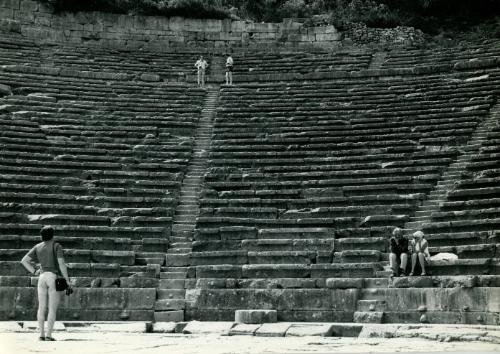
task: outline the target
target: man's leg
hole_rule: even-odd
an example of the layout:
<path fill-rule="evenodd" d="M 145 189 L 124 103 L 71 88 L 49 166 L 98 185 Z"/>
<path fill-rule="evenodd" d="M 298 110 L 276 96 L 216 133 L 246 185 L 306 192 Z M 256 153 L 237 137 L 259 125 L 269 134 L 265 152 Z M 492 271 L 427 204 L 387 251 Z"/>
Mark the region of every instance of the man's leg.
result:
<path fill-rule="evenodd" d="M 227 70 L 225 74 L 226 85 L 230 84 L 229 83 L 229 73 Z"/>
<path fill-rule="evenodd" d="M 229 84 L 232 85 L 233 83 L 233 78 L 232 71 L 230 71 L 229 74 Z"/>
<path fill-rule="evenodd" d="M 56 318 L 57 309 L 59 305 L 60 295 L 57 291 L 55 285 L 55 281 L 57 277 L 55 274 L 51 273 L 51 276 L 48 282 L 49 287 L 48 291 L 49 297 L 49 308 L 47 322 L 47 336 L 52 338 L 52 333 L 54 325 Z"/>
<path fill-rule="evenodd" d="M 397 276 L 398 275 L 397 271 L 398 272 L 397 258 L 396 254 L 392 253 L 390 253 L 389 259 L 390 263 L 390 267 L 392 270 L 393 276 Z"/>
<path fill-rule="evenodd" d="M 44 327 L 45 317 L 47 306 L 48 294 L 48 290 L 47 286 L 45 282 L 45 274 L 40 274 L 38 281 L 37 291 L 38 295 L 38 306 L 37 317 L 38 325 L 40 333 L 40 337 L 45 337 L 45 332 Z"/>
<path fill-rule="evenodd" d="M 422 272 L 421 274 L 422 276 L 426 275 L 425 262 L 425 257 L 423 253 L 421 252 L 419 252 L 418 255 L 419 261 L 421 268 Z"/>
<path fill-rule="evenodd" d="M 201 70 L 198 70 L 197 75 L 197 81 L 198 85 L 201 85 Z"/>
<path fill-rule="evenodd" d="M 205 71 L 203 68 L 202 72 L 201 77 L 202 75 L 202 81 L 201 79 L 202 83 L 202 86 L 205 86 Z"/>
<path fill-rule="evenodd" d="M 402 271 L 402 275 L 405 276 L 406 276 L 408 260 L 408 255 L 406 253 L 402 253 L 400 257 L 401 259 L 401 263 L 400 267 Z"/>
<path fill-rule="evenodd" d="M 412 264 L 411 268 L 411 272 L 410 275 L 413 275 L 414 273 L 415 268 L 417 260 L 417 254 L 415 253 L 413 253 L 411 259 Z"/>

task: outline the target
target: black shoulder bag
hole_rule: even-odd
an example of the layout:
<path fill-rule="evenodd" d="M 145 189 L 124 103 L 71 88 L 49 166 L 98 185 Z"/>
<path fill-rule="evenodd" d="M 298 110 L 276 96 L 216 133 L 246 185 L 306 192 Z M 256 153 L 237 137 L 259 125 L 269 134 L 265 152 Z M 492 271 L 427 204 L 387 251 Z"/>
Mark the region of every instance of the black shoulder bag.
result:
<path fill-rule="evenodd" d="M 63 291 L 69 288 L 69 286 L 65 278 L 60 276 L 61 272 L 59 266 L 58 259 L 55 250 L 55 242 L 53 245 L 53 251 L 55 263 L 57 270 L 57 276 L 55 284 L 56 284 L 56 290 L 59 291 Z"/>

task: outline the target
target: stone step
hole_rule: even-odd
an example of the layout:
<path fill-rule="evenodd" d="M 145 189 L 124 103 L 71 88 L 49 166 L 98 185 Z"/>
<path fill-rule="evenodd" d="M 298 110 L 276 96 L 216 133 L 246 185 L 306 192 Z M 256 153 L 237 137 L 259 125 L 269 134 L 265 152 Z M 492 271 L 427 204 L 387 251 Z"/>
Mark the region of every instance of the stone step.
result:
<path fill-rule="evenodd" d="M 196 221 L 196 215 L 194 214 L 190 215 L 176 215 L 174 218 L 174 222 L 177 223 L 189 223 L 195 225 Z"/>
<path fill-rule="evenodd" d="M 190 263 L 190 257 L 189 253 L 182 254 L 182 253 L 178 254 L 174 253 L 168 253 L 166 256 L 165 265 L 168 266 L 188 266 Z"/>
<path fill-rule="evenodd" d="M 388 277 L 392 276 L 392 271 L 388 270 L 379 270 L 374 272 L 376 277 L 385 278 L 390 278 Z"/>
<path fill-rule="evenodd" d="M 171 243 L 170 246 L 172 248 L 191 248 L 192 244 L 191 242 L 174 242 L 176 243 Z"/>
<path fill-rule="evenodd" d="M 364 278 L 364 287 L 367 288 L 387 288 L 389 285 L 389 278 L 387 277 L 383 277 L 385 278 Z"/>
<path fill-rule="evenodd" d="M 426 210 L 419 210 L 415 212 L 415 217 L 421 217 L 430 216 L 431 214 L 431 212 Z"/>
<path fill-rule="evenodd" d="M 357 305 L 357 310 L 360 312 L 382 312 L 386 310 L 387 304 L 385 300 L 358 300 Z"/>
<path fill-rule="evenodd" d="M 180 322 L 184 321 L 184 311 L 182 310 L 175 310 L 173 311 L 155 311 L 154 314 L 154 318 L 155 322 Z"/>
<path fill-rule="evenodd" d="M 162 273 L 161 274 L 161 279 L 184 279 L 187 277 L 187 273 L 185 272 L 164 272 Z"/>
<path fill-rule="evenodd" d="M 191 224 L 183 224 L 181 223 L 177 224 L 177 223 L 172 225 L 172 232 L 181 231 L 192 231 L 193 229 L 193 225 Z"/>
<path fill-rule="evenodd" d="M 157 291 L 157 300 L 170 299 L 184 299 L 185 297 L 185 289 L 160 289 L 158 290 Z"/>
<path fill-rule="evenodd" d="M 160 279 L 158 289 L 185 289 L 185 279 Z"/>
<path fill-rule="evenodd" d="M 187 272 L 189 267 L 161 267 L 160 278 L 161 276 L 161 274 L 165 272 L 179 272 L 177 271 Z"/>
<path fill-rule="evenodd" d="M 372 312 L 356 311 L 354 314 L 354 321 L 352 322 L 359 323 L 376 323 L 380 324 L 383 323 L 383 317 L 384 313 L 382 312 Z"/>
<path fill-rule="evenodd" d="M 186 254 L 191 252 L 192 248 L 170 248 L 169 250 L 168 248 L 167 254 Z"/>

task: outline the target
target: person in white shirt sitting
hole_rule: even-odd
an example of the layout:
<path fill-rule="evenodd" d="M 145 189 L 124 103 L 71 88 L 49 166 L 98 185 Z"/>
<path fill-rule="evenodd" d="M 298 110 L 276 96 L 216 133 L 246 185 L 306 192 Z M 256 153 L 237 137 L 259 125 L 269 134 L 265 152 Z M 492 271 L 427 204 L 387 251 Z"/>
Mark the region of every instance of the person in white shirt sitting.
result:
<path fill-rule="evenodd" d="M 413 239 L 411 242 L 411 248 L 412 256 L 411 258 L 412 262 L 412 266 L 410 276 L 414 275 L 415 268 L 418 260 L 421 267 L 421 271 L 422 271 L 421 275 L 424 276 L 426 275 L 426 268 L 425 268 L 428 264 L 430 260 L 430 255 L 429 251 L 428 242 L 424 237 L 424 233 L 421 231 L 416 231 L 413 235 Z"/>
<path fill-rule="evenodd" d="M 199 60 L 197 60 L 194 66 L 197 68 L 197 81 L 198 85 L 204 87 L 205 83 L 205 72 L 208 65 L 207 61 L 202 57 L 204 56 L 200 56 Z"/>

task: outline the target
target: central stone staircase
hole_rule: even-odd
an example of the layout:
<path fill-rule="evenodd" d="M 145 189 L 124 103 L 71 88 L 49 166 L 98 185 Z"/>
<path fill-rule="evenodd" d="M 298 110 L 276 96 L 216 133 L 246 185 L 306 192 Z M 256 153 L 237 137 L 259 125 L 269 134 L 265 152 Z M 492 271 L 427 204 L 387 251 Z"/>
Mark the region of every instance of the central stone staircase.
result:
<path fill-rule="evenodd" d="M 157 292 L 157 300 L 155 306 L 155 321 L 180 321 L 184 320 L 185 296 L 185 281 L 188 276 L 188 267 L 190 263 L 191 244 L 197 217 L 199 213 L 199 197 L 204 174 L 207 166 L 207 151 L 210 145 L 214 113 L 217 106 L 219 95 L 219 87 L 213 87 L 208 90 L 200 120 L 195 133 L 195 141 L 192 160 L 190 162 L 180 190 L 180 200 L 173 219 L 171 245 L 167 252 L 166 259 L 166 266 L 161 269 L 159 288 Z"/>

